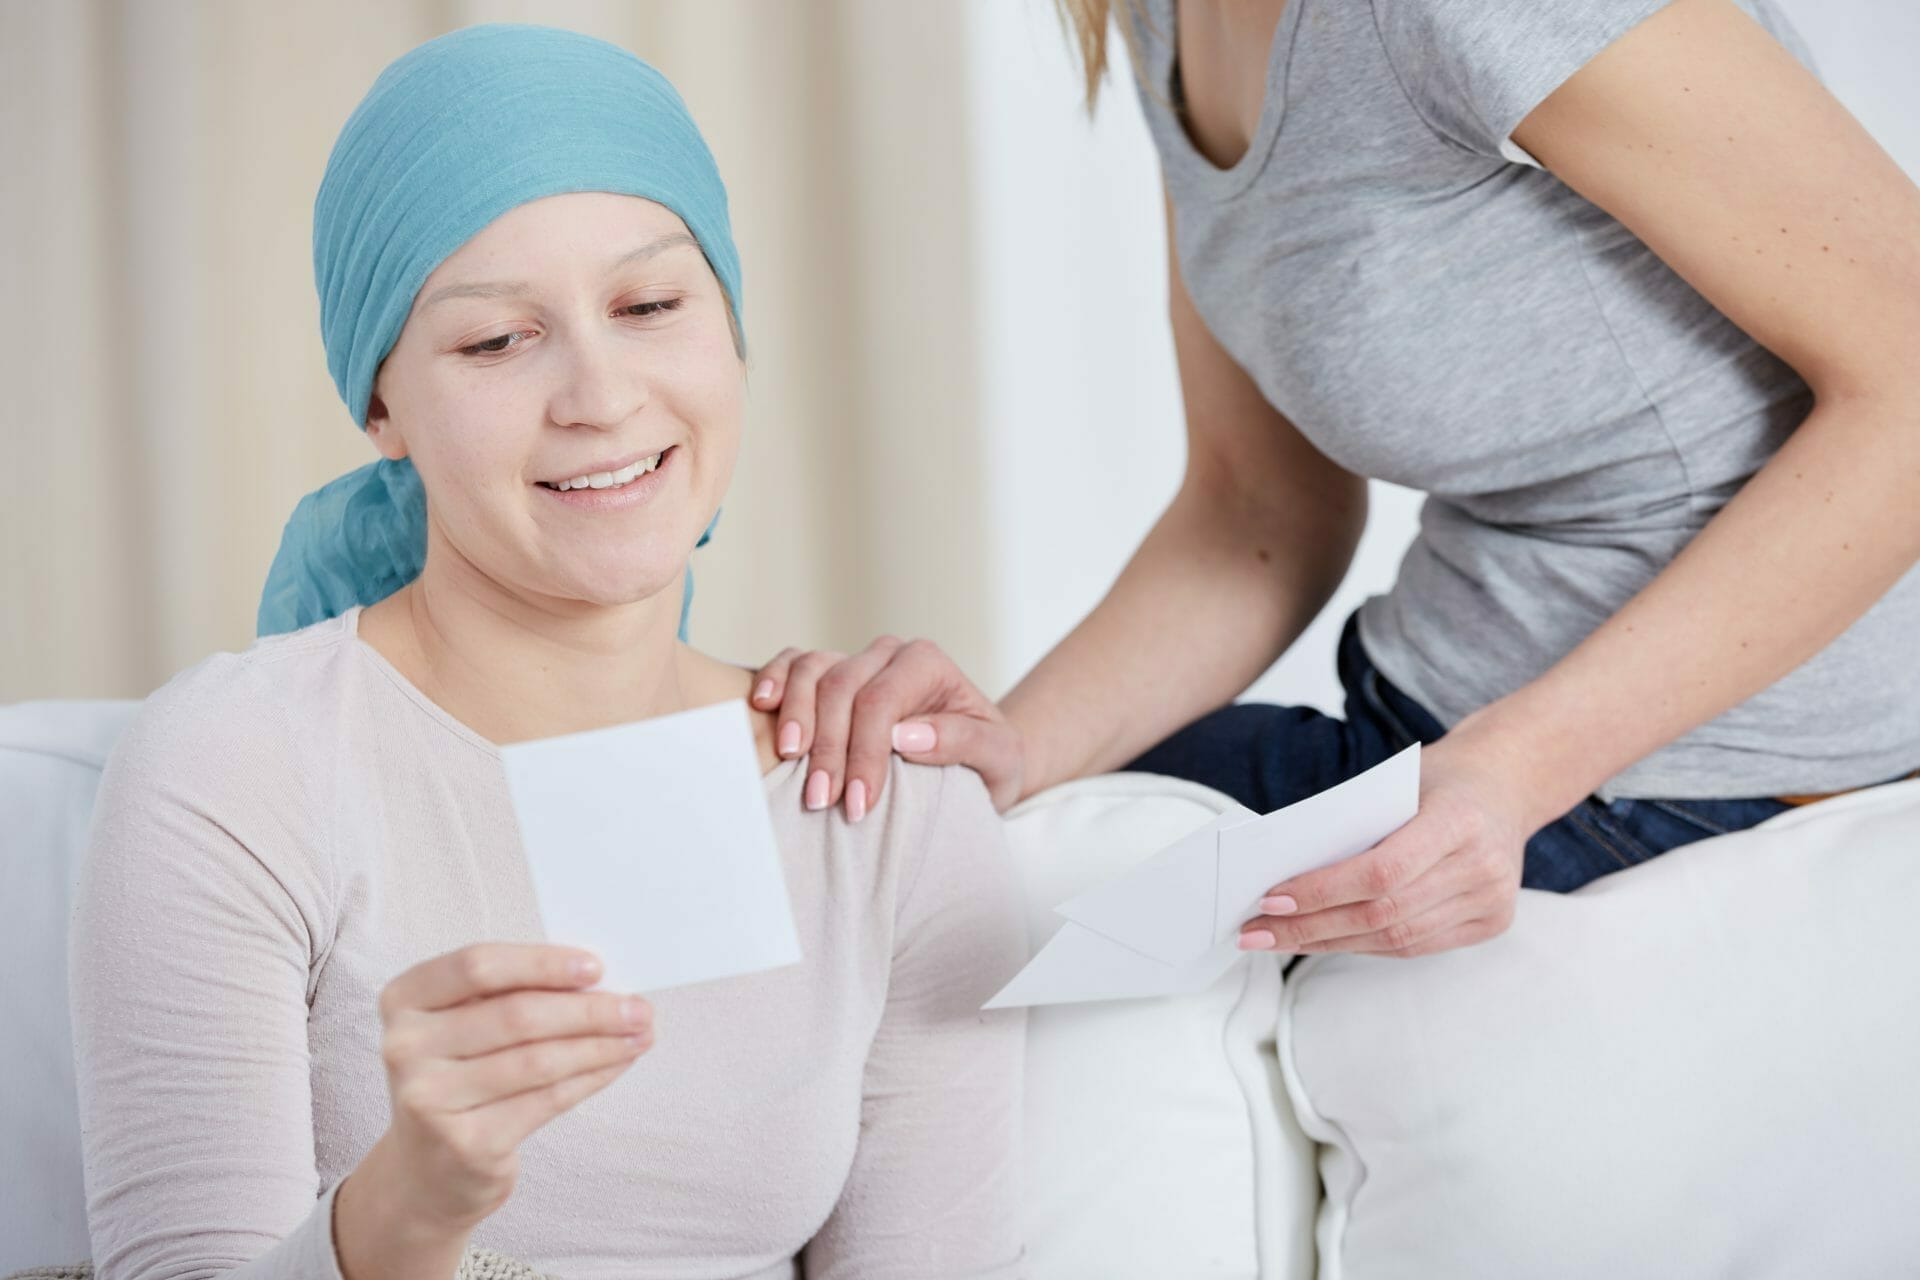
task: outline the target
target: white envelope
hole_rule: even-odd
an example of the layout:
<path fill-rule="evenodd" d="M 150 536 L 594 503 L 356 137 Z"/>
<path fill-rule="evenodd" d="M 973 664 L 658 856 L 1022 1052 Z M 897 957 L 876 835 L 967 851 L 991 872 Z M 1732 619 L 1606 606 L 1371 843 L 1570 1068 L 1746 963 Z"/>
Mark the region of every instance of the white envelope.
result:
<path fill-rule="evenodd" d="M 644 992 L 796 964 L 801 956 L 746 705 L 735 700 L 648 720 L 502 747 L 506 778 L 548 942 L 591 949 L 604 964 L 600 986 L 610 990 Z"/>
<path fill-rule="evenodd" d="M 1255 915 L 1264 892 L 1283 881 L 1364 852 L 1411 819 L 1418 809 L 1419 747 L 1417 743 L 1356 777 L 1262 817 L 1237 806 L 1132 868 L 1060 904 L 1055 910 L 1067 920 L 1018 975 L 982 1007 L 991 1008 L 1176 994 L 1205 989 L 1241 956 L 1236 941 L 1240 925 Z"/>

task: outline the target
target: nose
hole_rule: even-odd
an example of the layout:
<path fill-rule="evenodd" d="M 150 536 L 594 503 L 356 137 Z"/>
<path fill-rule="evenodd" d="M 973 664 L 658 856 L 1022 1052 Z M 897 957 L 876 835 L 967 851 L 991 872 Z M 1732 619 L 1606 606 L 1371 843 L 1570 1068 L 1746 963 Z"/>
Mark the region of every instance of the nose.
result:
<path fill-rule="evenodd" d="M 645 376 L 630 348 L 623 349 L 616 335 L 592 328 L 568 338 L 550 403 L 550 416 L 559 425 L 614 429 L 629 421 L 646 403 L 648 396 Z"/>

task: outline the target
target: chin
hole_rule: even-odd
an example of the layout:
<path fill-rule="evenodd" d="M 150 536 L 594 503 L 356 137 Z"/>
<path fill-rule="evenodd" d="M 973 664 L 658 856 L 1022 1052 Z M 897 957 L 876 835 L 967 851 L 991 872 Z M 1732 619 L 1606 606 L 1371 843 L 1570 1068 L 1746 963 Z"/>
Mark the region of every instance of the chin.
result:
<path fill-rule="evenodd" d="M 574 583 L 562 589 L 561 593 L 599 606 L 612 607 L 634 604 L 653 598 L 663 592 L 673 592 L 677 601 L 683 566 L 677 566 L 672 570 L 637 575 L 629 569 L 625 573 L 607 575 Z"/>

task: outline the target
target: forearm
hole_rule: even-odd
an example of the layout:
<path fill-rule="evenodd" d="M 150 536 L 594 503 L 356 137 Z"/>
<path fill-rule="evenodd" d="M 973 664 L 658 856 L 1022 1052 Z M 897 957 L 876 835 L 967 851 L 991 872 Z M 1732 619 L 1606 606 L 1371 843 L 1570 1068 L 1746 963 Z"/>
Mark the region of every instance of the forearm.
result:
<path fill-rule="evenodd" d="M 333 1234 L 343 1280 L 453 1280 L 470 1238 L 472 1229 L 431 1228 L 405 1212 L 403 1179 L 384 1138 L 374 1146 L 335 1192 Z"/>
<path fill-rule="evenodd" d="M 1000 702 L 1027 744 L 1023 797 L 1068 779 L 1119 767 L 1173 731 L 1233 699 L 1280 656 L 1321 611 L 1347 570 L 1366 517 L 1366 485 L 1357 481 L 1277 505 L 1261 496 L 1189 484 L 1170 505 L 1099 605 Z"/>
<path fill-rule="evenodd" d="M 1535 827 L 1554 820 L 1624 767 L 1774 683 L 1833 641 L 1915 564 L 1920 549 L 1920 396 L 1825 400 L 1779 451 L 1652 582 L 1545 675 L 1463 720 L 1453 731 L 1474 741 L 1526 793 Z"/>

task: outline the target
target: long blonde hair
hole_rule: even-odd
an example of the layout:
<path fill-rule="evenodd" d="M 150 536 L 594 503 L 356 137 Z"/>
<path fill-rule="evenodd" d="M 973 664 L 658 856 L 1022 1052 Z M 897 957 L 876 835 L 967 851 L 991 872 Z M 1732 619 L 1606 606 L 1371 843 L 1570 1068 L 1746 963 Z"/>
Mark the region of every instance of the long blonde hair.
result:
<path fill-rule="evenodd" d="M 1143 16 L 1137 10 L 1138 0 L 1055 0 L 1062 25 L 1077 48 L 1084 76 L 1085 100 L 1090 115 L 1094 109 L 1108 65 L 1108 42 L 1109 28 L 1115 16 L 1136 75 L 1140 73 L 1141 63 L 1135 35 L 1135 22 Z"/>

